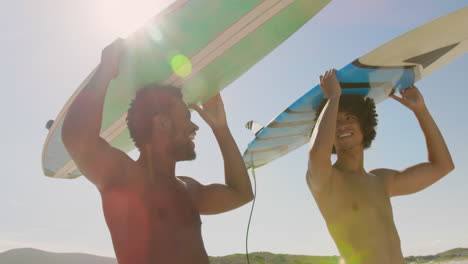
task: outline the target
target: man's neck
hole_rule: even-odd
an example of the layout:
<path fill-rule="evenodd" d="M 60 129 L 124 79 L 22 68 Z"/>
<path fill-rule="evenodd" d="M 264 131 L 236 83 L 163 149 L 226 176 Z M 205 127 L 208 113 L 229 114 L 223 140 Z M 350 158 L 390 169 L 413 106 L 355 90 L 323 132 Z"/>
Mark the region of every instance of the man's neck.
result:
<path fill-rule="evenodd" d="M 166 181 L 175 179 L 175 168 L 176 162 L 171 156 L 168 151 L 160 148 L 154 148 L 148 147 L 142 150 L 140 157 L 138 161 L 147 172 L 148 177 L 154 182 Z"/>
<path fill-rule="evenodd" d="M 366 172 L 364 168 L 364 152 L 362 148 L 357 147 L 352 149 L 346 150 L 342 150 L 337 152 L 337 160 L 333 166 L 337 169 L 341 170 L 345 172 L 361 174 L 365 174 Z"/>

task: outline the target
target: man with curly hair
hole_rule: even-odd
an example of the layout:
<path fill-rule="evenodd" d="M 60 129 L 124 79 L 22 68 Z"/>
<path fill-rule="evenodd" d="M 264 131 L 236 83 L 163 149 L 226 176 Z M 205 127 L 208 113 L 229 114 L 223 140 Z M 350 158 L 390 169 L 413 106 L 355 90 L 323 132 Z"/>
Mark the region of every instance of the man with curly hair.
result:
<path fill-rule="evenodd" d="M 71 105 L 64 122 L 62 130 L 62 139 L 68 151 L 80 170 L 98 189 L 101 195 L 105 219 L 109 229 L 117 259 L 120 264 L 151 264 L 161 263 L 184 264 L 209 264 L 208 257 L 202 240 L 200 214 L 217 214 L 238 208 L 252 200 L 253 196 L 250 180 L 242 157 L 227 125 L 223 103 L 219 94 L 206 102 L 203 107 L 192 106 L 211 128 L 220 147 L 224 162 L 225 184 L 214 184 L 204 185 L 190 177 L 174 175 L 177 161 L 191 160 L 195 159 L 194 140 L 198 126 L 191 121 L 191 113 L 183 101 L 180 91 L 174 87 L 159 85 L 150 85 L 139 90 L 128 112 L 128 125 L 131 136 L 140 152 L 140 157 L 135 162 L 123 152 L 111 146 L 99 135 L 101 127 L 104 99 L 109 82 L 118 75 L 120 58 L 124 48 L 123 40 L 119 40 L 104 49 L 99 67 L 95 75 Z"/>
<path fill-rule="evenodd" d="M 450 153 L 438 128 L 431 116 L 418 89 L 413 86 L 400 93 L 402 97 L 390 96 L 414 113 L 425 136 L 428 152 L 428 161 L 417 164 L 403 170 L 379 169 L 368 171 L 364 170 L 364 149 L 369 147 L 376 134 L 375 127 L 377 125 L 375 105 L 372 99 L 354 95 L 341 95 L 341 88 L 336 76 L 336 70 L 328 70 L 320 79 L 320 85 L 325 98 L 318 111 L 319 115 L 311 138 L 308 169 L 306 177 L 308 186 L 326 222 L 329 232 L 334 240 L 342 258 L 341 263 L 352 264 L 404 264 L 399 237 L 394 222 L 390 197 L 415 193 L 431 185 L 454 169 Z M 336 153 L 337 158 L 333 165 L 330 158 L 332 153 Z"/>

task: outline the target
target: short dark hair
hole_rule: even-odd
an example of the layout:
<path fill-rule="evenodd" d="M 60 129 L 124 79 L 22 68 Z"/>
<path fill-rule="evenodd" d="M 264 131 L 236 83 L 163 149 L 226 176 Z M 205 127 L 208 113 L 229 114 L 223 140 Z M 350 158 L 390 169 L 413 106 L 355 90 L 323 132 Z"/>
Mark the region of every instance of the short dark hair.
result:
<path fill-rule="evenodd" d="M 141 150 L 145 143 L 149 142 L 151 136 L 152 124 L 152 117 L 158 114 L 169 114 L 173 102 L 170 98 L 175 98 L 182 99 L 182 94 L 180 89 L 169 85 L 151 84 L 137 90 L 134 100 L 130 104 L 127 117 L 127 125 L 129 129 L 130 135 L 137 148 Z"/>
<path fill-rule="evenodd" d="M 376 136 L 377 116 L 374 99 L 366 97 L 359 95 L 343 95 L 340 97 L 339 108 L 339 112 L 348 112 L 358 117 L 359 122 L 361 130 L 363 134 L 363 146 L 365 150 L 370 147 L 372 142 Z M 324 99 L 320 103 L 317 108 L 317 112 L 316 116 L 314 120 L 316 123 L 320 114 L 328 100 Z M 335 146 L 333 146 L 332 154 L 336 154 Z"/>

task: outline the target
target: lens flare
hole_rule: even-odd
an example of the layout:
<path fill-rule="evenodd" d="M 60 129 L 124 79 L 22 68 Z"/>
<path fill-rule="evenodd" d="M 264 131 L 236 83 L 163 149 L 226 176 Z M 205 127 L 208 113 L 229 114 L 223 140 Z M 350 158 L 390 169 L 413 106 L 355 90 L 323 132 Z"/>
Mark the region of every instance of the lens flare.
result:
<path fill-rule="evenodd" d="M 161 43 L 163 39 L 163 35 L 161 31 L 160 31 L 158 27 L 153 25 L 154 26 L 149 27 L 145 29 L 146 32 L 155 43 L 160 44 L 162 44 Z"/>
<path fill-rule="evenodd" d="M 171 59 L 171 64 L 173 72 L 180 77 L 185 77 L 189 75 L 191 73 L 192 69 L 192 65 L 190 61 L 186 56 L 179 54 L 178 54 Z"/>

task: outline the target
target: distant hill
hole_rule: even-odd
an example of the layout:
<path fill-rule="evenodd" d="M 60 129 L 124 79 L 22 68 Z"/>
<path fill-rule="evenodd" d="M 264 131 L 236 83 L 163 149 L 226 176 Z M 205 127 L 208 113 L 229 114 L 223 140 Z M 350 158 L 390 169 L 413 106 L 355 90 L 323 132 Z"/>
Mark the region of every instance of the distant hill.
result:
<path fill-rule="evenodd" d="M 421 264 L 428 263 L 442 263 L 450 261 L 460 261 L 456 263 L 459 264 L 468 264 L 468 248 L 455 248 L 435 255 L 421 256 L 411 256 L 406 258 L 407 263 Z"/>
<path fill-rule="evenodd" d="M 280 254 L 276 254 L 265 252 L 257 252 L 249 254 L 250 264 L 337 264 L 340 258 L 336 256 L 312 256 L 296 255 Z M 245 254 L 235 254 L 222 257 L 210 257 L 210 264 L 247 264 L 247 262 Z"/>
<path fill-rule="evenodd" d="M 468 248 L 454 248 L 456 249 L 452 249 L 438 254 L 436 254 L 442 257 L 449 256 L 457 256 L 455 255 L 464 256 L 468 256 Z"/>
<path fill-rule="evenodd" d="M 250 264 L 339 264 L 339 256 L 308 256 L 298 255 L 278 254 L 274 254 L 266 252 L 249 253 Z M 405 262 L 408 264 L 445 264 L 468 264 L 468 248 L 457 248 L 434 255 L 424 256 L 413 256 L 405 258 Z M 235 254 L 222 257 L 210 257 L 210 264 L 248 264 L 244 254 Z"/>
<path fill-rule="evenodd" d="M 76 253 L 53 253 L 45 251 L 29 248 L 23 248 L 21 249 L 15 249 L 0 253 L 0 264 L 117 264 L 116 259 L 107 257 L 102 257 L 88 254 Z"/>
<path fill-rule="evenodd" d="M 117 264 L 117 261 L 113 258 L 97 256 L 88 254 L 76 253 L 55 253 L 29 248 L 24 248 L 20 249 L 14 249 L 0 253 L 0 264 Z M 258 252 L 249 254 L 250 264 L 337 264 L 339 260 L 339 256 L 310 256 L 298 255 L 276 254 L 265 252 Z M 412 256 L 406 258 L 406 263 L 411 263 L 415 264 L 424 263 L 442 263 L 453 264 L 468 264 L 468 248 L 457 248 L 434 255 L 424 256 Z M 210 264 L 247 264 L 245 254 L 234 254 L 221 257 L 210 257 Z"/>

